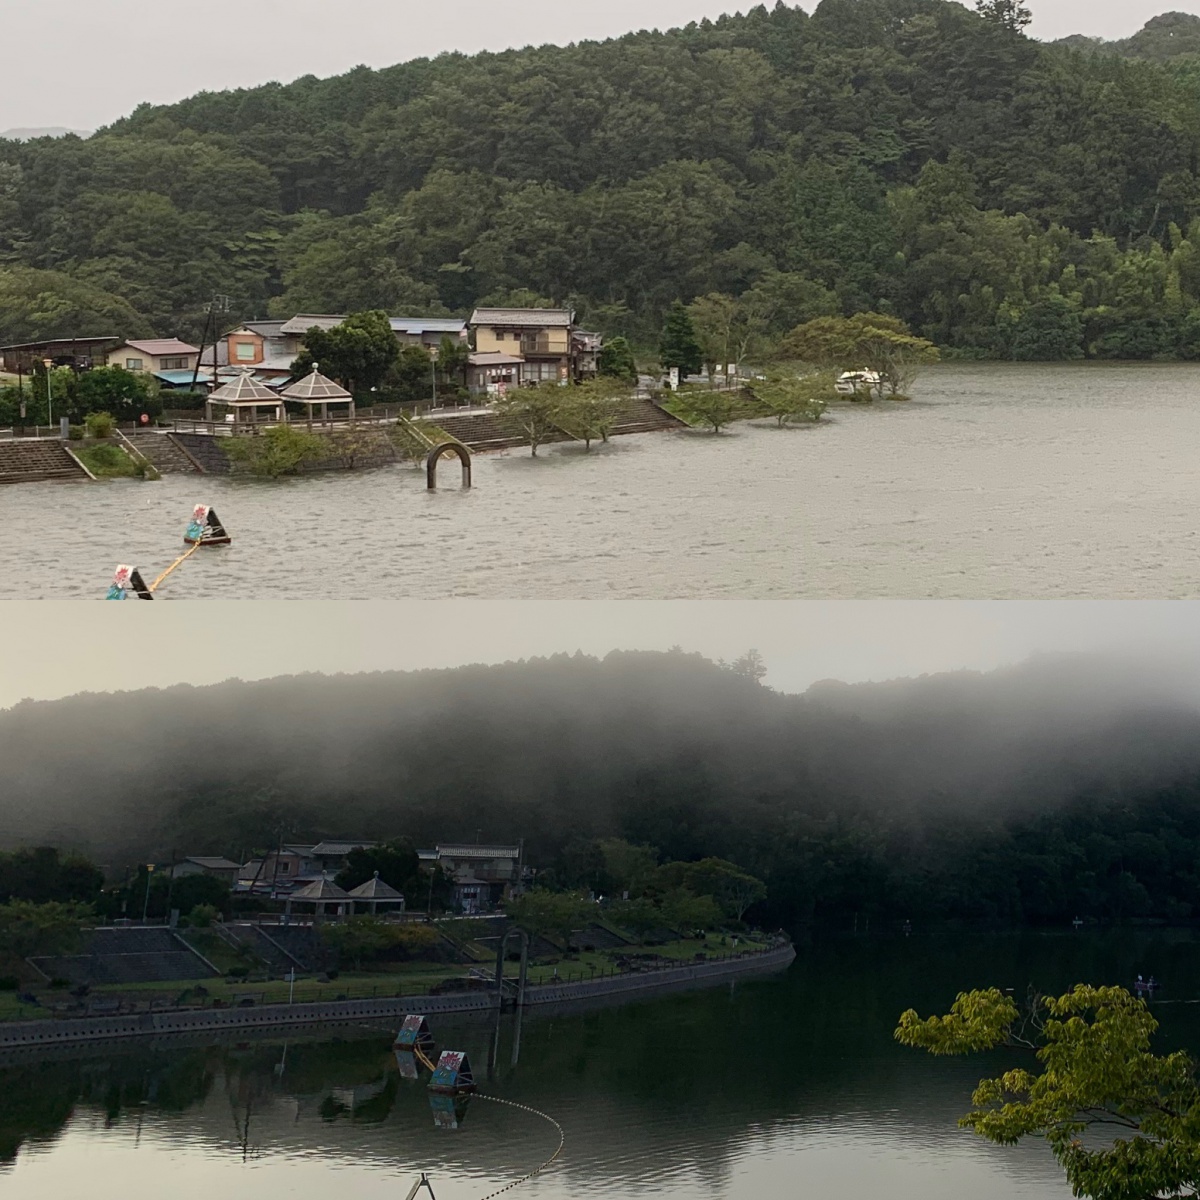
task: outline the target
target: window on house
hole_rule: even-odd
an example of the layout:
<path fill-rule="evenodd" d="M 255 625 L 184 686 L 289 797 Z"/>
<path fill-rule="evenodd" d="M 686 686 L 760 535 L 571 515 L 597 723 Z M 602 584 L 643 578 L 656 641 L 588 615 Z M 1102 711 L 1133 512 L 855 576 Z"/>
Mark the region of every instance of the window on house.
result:
<path fill-rule="evenodd" d="M 140 371 L 144 369 L 144 361 L 140 358 L 127 358 L 125 361 L 125 368 L 130 371 Z"/>
<path fill-rule="evenodd" d="M 161 370 L 183 370 L 187 368 L 188 362 L 186 357 L 164 357 L 161 361 Z"/>
<path fill-rule="evenodd" d="M 281 861 L 278 864 L 279 874 L 285 874 L 290 873 L 290 868 L 291 864 L 289 862 Z"/>
<path fill-rule="evenodd" d="M 238 361 L 251 362 L 256 358 L 256 348 L 253 343 L 239 342 L 235 346 L 235 356 Z"/>

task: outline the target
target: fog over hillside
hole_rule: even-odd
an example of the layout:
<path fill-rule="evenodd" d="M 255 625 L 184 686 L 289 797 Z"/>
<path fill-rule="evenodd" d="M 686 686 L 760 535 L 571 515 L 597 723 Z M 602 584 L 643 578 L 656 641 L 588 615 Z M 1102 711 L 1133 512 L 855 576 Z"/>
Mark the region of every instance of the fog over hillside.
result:
<path fill-rule="evenodd" d="M 657 847 L 666 858 L 728 857 L 771 879 L 775 901 L 792 914 L 832 904 L 854 872 L 870 872 L 869 896 L 842 896 L 836 904 L 898 904 L 900 883 L 885 874 L 953 873 L 980 854 L 1033 854 L 1046 872 L 1042 843 L 1022 849 L 1022 838 L 1069 840 L 1076 832 L 1046 833 L 1045 821 L 1087 824 L 1079 835 L 1086 857 L 1115 838 L 1133 837 L 1142 850 L 1107 850 L 1083 873 L 1101 905 L 1109 867 L 1118 887 L 1164 887 L 1169 862 L 1184 872 L 1170 902 L 1191 905 L 1193 837 L 1200 839 L 1200 685 L 1194 670 L 1115 658 L 1046 656 L 991 674 L 965 672 L 878 684 L 818 684 L 801 696 L 780 695 L 697 655 L 674 652 L 563 656 L 492 667 L 350 676 L 312 676 L 25 703 L 0 714 L 6 841 L 48 841 L 83 848 L 112 868 L 174 852 L 244 855 L 283 836 L 297 840 L 326 836 L 409 837 L 420 843 L 463 838 L 527 840 L 531 862 L 560 868 L 580 841 L 614 835 Z M 1129 865 L 1142 852 L 1148 857 L 1144 880 Z"/>

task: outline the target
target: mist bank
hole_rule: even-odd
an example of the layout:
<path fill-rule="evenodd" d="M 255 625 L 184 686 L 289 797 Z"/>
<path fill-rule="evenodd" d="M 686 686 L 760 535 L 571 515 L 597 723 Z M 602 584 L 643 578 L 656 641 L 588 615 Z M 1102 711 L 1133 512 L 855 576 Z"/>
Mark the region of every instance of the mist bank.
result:
<path fill-rule="evenodd" d="M 24 703 L 0 714 L 1 812 L 7 844 L 50 843 L 92 854 L 114 875 L 136 862 L 182 854 L 222 854 L 241 860 L 283 836 L 298 841 L 342 837 L 526 841 L 528 860 L 571 885 L 592 839 L 616 836 L 657 848 L 666 859 L 727 858 L 767 880 L 770 897 L 756 917 L 781 923 L 956 919 L 1054 923 L 1075 917 L 1189 919 L 1200 910 L 1200 675 L 1187 664 L 1053 655 L 990 674 L 964 672 L 882 684 L 819 683 L 802 696 L 781 695 L 726 667 L 678 651 L 569 657 L 431 672 L 298 677 Z"/>

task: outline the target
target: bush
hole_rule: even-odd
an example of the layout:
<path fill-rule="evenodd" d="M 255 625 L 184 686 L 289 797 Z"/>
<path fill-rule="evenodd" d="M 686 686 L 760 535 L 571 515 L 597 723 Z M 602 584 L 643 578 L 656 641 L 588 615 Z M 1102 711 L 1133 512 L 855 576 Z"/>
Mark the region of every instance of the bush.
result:
<path fill-rule="evenodd" d="M 109 442 L 104 442 L 97 445 L 81 447 L 77 454 L 91 473 L 98 478 L 125 478 L 139 476 L 143 470 L 119 445 Z"/>
<path fill-rule="evenodd" d="M 225 450 L 230 459 L 250 474 L 270 478 L 296 473 L 304 463 L 319 461 L 331 455 L 329 445 L 320 437 L 286 425 L 272 426 L 259 436 L 241 436 L 228 439 Z"/>
<path fill-rule="evenodd" d="M 94 412 L 86 415 L 84 423 L 89 438 L 98 439 L 105 439 L 110 437 L 117 428 L 117 421 L 109 412 Z"/>
<path fill-rule="evenodd" d="M 19 986 L 19 982 L 17 978 L 12 976 L 4 976 L 0 978 L 0 992 L 13 992 L 18 990 Z"/>
<path fill-rule="evenodd" d="M 195 906 L 187 918 L 193 928 L 208 928 L 221 917 L 221 911 L 213 905 L 201 903 Z"/>
<path fill-rule="evenodd" d="M 227 973 L 228 977 L 232 979 L 238 980 L 247 978 L 250 972 L 250 968 L 246 966 L 238 966 L 230 969 Z"/>
<path fill-rule="evenodd" d="M 84 426 L 77 424 L 73 424 L 69 426 L 69 438 L 73 441 L 78 441 L 83 439 L 85 431 Z"/>

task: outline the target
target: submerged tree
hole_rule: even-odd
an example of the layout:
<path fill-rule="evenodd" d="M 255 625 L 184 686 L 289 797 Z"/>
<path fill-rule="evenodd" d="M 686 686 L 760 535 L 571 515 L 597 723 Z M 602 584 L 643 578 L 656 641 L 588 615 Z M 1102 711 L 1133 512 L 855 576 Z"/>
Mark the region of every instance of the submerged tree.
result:
<path fill-rule="evenodd" d="M 1159 1057 L 1151 1052 L 1151 1038 L 1159 1026 L 1144 1003 L 1122 988 L 1079 986 L 1061 997 L 1032 996 L 1024 1009 L 998 988 L 960 994 L 948 1015 L 922 1020 L 913 1009 L 903 1013 L 894 1037 L 903 1045 L 924 1049 L 935 1055 L 958 1055 L 1006 1047 L 1035 1054 L 1040 1071 L 1015 1066 L 999 1077 L 983 1080 L 973 1095 L 974 1108 L 959 1123 L 998 1145 L 1013 1145 L 1029 1137 L 1043 1138 L 1050 1146 L 1077 1195 L 1099 1200 L 1181 1200 L 1200 1192 L 1200 1094 L 1194 1061 L 1182 1051 Z"/>
<path fill-rule="evenodd" d="M 502 423 L 516 435 L 521 436 L 529 442 L 532 456 L 536 457 L 540 446 L 558 431 L 565 413 L 566 399 L 559 388 L 549 386 L 513 390 L 495 399 L 493 406 Z"/>
<path fill-rule="evenodd" d="M 794 329 L 784 340 L 785 351 L 804 362 L 816 366 L 849 370 L 869 370 L 880 378 L 874 389 L 881 398 L 886 394 L 897 396 L 907 391 L 921 366 L 938 361 L 940 357 L 937 347 L 930 341 L 914 336 L 900 318 L 877 313 L 859 313 L 852 317 L 822 317 Z"/>
<path fill-rule="evenodd" d="M 598 439 L 606 443 L 618 422 L 627 403 L 627 389 L 618 380 L 601 376 L 583 383 L 572 389 L 563 403 L 559 420 L 564 428 L 585 443 L 585 449 L 590 450 L 591 441 Z"/>

